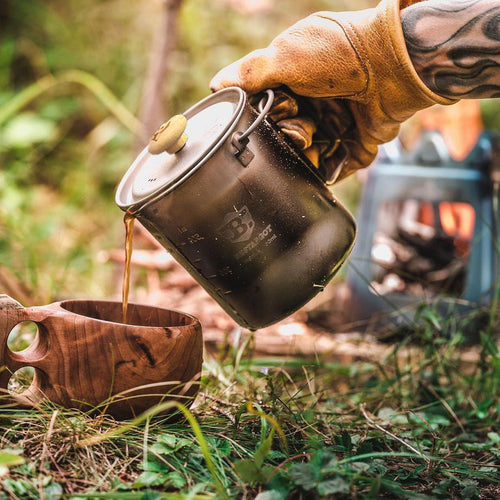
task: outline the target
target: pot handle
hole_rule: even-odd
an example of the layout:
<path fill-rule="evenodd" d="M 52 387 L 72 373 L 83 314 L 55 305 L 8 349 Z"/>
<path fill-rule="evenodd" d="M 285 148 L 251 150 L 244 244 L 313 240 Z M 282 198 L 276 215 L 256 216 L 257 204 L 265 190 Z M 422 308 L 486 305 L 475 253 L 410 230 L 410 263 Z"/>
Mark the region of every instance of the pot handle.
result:
<path fill-rule="evenodd" d="M 270 89 L 266 89 L 267 98 L 267 102 L 265 102 L 266 97 L 264 96 L 259 103 L 258 108 L 260 112 L 259 116 L 257 118 L 247 130 L 238 136 L 238 141 L 247 143 L 246 138 L 255 130 L 265 117 L 271 108 L 274 101 L 274 91 Z"/>
<path fill-rule="evenodd" d="M 253 153 L 246 147 L 249 141 L 249 136 L 265 118 L 273 103 L 274 99 L 274 94 L 273 90 L 269 89 L 265 91 L 267 95 L 267 101 L 265 101 L 266 97 L 263 97 L 258 106 L 259 114 L 255 121 L 251 124 L 245 132 L 235 132 L 231 139 L 231 143 L 236 149 L 235 155 L 244 166 L 247 166 L 254 157 Z"/>
<path fill-rule="evenodd" d="M 236 149 L 235 155 L 245 168 L 252 160 L 255 156 L 247 147 L 250 135 L 264 119 L 271 108 L 274 101 L 275 95 L 273 89 L 268 89 L 264 91 L 267 95 L 262 98 L 258 105 L 259 114 L 255 121 L 251 124 L 245 132 L 235 132 L 231 139 L 231 143 Z M 350 153 L 341 139 L 336 139 L 328 152 L 338 157 L 337 164 L 333 172 L 326 172 L 320 165 L 319 172 L 320 176 L 327 185 L 334 184 L 337 180 L 341 172 L 350 156 Z"/>

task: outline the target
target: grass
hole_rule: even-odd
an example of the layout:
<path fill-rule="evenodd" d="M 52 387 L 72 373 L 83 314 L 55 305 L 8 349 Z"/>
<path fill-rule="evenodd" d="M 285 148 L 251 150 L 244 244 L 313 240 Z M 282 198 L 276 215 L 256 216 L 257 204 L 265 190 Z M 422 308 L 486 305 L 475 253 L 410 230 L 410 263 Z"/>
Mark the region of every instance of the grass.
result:
<path fill-rule="evenodd" d="M 500 353 L 498 347 L 498 310 L 491 313 L 477 332 L 478 343 L 470 343 L 469 322 L 440 318 L 430 309 L 424 309 L 412 333 L 405 332 L 404 340 L 394 345 L 390 355 L 381 360 L 343 364 L 326 359 L 254 359 L 249 342 L 240 348 L 206 355 L 202 389 L 191 411 L 183 409 L 184 417 L 173 419 L 152 411 L 132 422 L 119 423 L 103 415 L 93 416 L 47 404 L 37 411 L 1 407 L 0 477 L 4 498 L 194 498 L 256 498 L 269 500 L 289 498 L 496 498 L 500 496 L 500 452 L 499 415 Z"/>
<path fill-rule="evenodd" d="M 477 311 L 459 320 L 438 315 L 432 308 L 422 308 L 414 325 L 404 331 L 391 332 L 392 352 L 383 359 L 342 361 L 334 358 L 276 359 L 254 357 L 251 343 L 206 354 L 201 390 L 194 406 L 176 419 L 152 411 L 131 422 L 117 422 L 104 415 L 91 415 L 46 404 L 36 410 L 23 410 L 0 404 L 0 499 L 51 499 L 64 498 L 159 499 L 256 498 L 260 500 L 334 498 L 500 498 L 500 371 L 498 298 L 488 311 Z M 115 270 L 99 261 L 99 251 L 115 246 L 123 237 L 122 216 L 113 201 L 114 188 L 133 158 L 132 145 L 138 124 L 130 111 L 138 107 L 154 25 L 154 5 L 117 1 L 110 7 L 98 1 L 72 2 L 34 0 L 29 2 L 8 2 L 8 22 L 2 21 L 0 65 L 0 268 L 23 284 L 34 305 L 72 296 L 108 297 L 115 292 Z M 278 2 L 271 14 L 253 16 L 228 12 L 227 4 L 188 0 L 182 12 L 176 70 L 166 88 L 168 112 L 183 110 L 208 93 L 208 82 L 217 69 L 252 49 L 267 44 L 272 34 L 313 10 L 332 7 L 331 1 L 297 4 Z M 486 126 L 499 129 L 497 101 L 482 102 Z M 16 338 L 9 338 L 10 348 L 23 349 L 29 342 L 20 328 Z M 341 192 L 341 200 L 355 199 L 355 192 Z M 12 388 L 23 384 L 20 373 Z"/>

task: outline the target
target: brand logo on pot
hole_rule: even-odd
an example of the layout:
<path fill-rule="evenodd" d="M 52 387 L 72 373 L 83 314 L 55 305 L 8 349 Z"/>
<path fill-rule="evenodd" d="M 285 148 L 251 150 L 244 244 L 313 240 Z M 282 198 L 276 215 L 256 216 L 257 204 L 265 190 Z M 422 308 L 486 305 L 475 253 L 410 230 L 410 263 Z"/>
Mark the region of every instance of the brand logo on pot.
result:
<path fill-rule="evenodd" d="M 255 224 L 247 206 L 243 206 L 240 210 L 235 208 L 235 211 L 226 214 L 223 220 L 223 224 L 218 228 L 217 232 L 222 236 L 233 243 L 244 242 L 250 239 L 254 230 Z"/>

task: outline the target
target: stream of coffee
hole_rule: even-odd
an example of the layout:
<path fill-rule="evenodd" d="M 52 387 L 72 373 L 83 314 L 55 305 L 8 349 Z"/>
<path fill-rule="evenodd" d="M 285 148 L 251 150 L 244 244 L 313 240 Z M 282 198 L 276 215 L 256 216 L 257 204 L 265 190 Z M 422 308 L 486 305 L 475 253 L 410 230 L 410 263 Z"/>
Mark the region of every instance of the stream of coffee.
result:
<path fill-rule="evenodd" d="M 129 212 L 126 212 L 124 217 L 125 231 L 125 263 L 122 288 L 122 321 L 125 325 L 127 322 L 127 318 L 128 302 L 130 282 L 130 273 L 133 244 L 133 231 L 135 219 L 133 215 Z"/>

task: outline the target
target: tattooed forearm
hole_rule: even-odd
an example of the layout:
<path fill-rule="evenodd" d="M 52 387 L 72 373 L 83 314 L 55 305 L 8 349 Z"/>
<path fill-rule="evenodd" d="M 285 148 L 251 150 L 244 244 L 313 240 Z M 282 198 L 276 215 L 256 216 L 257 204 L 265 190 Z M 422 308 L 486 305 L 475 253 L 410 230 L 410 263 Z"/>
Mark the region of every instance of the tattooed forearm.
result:
<path fill-rule="evenodd" d="M 411 6 L 402 10 L 401 15 L 403 30 L 410 57 L 418 74 L 429 88 L 440 95 L 452 98 L 477 98 L 500 97 L 500 0 L 428 0 Z"/>

